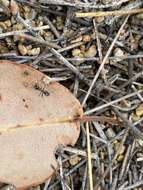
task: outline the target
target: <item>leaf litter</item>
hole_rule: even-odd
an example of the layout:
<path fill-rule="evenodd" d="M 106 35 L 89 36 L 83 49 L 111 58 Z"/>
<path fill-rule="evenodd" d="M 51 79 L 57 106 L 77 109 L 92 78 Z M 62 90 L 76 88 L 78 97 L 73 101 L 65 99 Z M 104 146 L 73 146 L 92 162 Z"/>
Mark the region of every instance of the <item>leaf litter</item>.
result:
<path fill-rule="evenodd" d="M 70 113 L 63 117 L 59 116 L 57 121 L 57 114 L 45 121 L 47 126 L 54 125 L 67 123 L 79 122 L 81 126 L 81 132 L 77 142 L 74 147 L 66 146 L 58 146 L 56 153 L 59 171 L 53 168 L 55 174 L 48 179 L 39 181 L 35 179 L 37 185 L 43 181 L 44 184 L 32 188 L 45 190 L 52 189 L 98 189 L 121 190 L 134 189 L 141 190 L 143 187 L 143 156 L 142 152 L 143 140 L 142 118 L 143 86 L 142 81 L 143 71 L 142 60 L 143 56 L 142 35 L 142 7 L 143 5 L 141 0 L 103 0 L 99 1 L 87 0 L 74 1 L 56 0 L 41 0 L 37 1 L 17 0 L 18 1 L 1 0 L 0 25 L 0 58 L 15 61 L 20 65 L 24 63 L 33 67 L 49 76 L 53 79 L 53 83 L 46 83 L 46 86 L 52 86 L 58 80 L 71 91 L 81 103 L 84 111 L 83 117 L 72 118 Z M 49 87 L 46 88 L 42 81 L 37 80 L 32 87 L 34 94 L 44 102 L 50 97 Z M 21 130 L 30 130 L 23 125 L 29 126 L 33 125 L 38 130 L 38 125 L 42 127 L 42 121 L 37 121 L 38 116 L 32 121 L 28 113 L 25 118 L 24 123 L 20 126 Z M 2 133 L 8 133 L 7 129 L 14 125 L 9 123 L 6 128 L 4 122 Z M 83 18 L 77 18 L 76 15 L 82 13 Z M 13 100 L 18 96 L 18 89 L 15 93 Z M 35 96 L 27 96 L 33 101 Z M 2 189 L 12 187 L 2 185 Z M 17 128 L 8 132 L 10 133 L 20 129 Z M 10 163 L 10 166 L 14 167 L 14 163 Z M 99 16 L 100 13 L 100 17 L 93 18 L 92 16 Z M 39 156 L 44 157 L 39 151 Z M 9 105 L 9 109 L 7 113 L 12 109 Z M 15 114 L 15 118 L 21 121 Z M 60 103 L 60 112 L 62 108 Z M 11 100 L 12 104 L 16 103 Z M 8 69 L 4 72 L 7 73 Z"/>

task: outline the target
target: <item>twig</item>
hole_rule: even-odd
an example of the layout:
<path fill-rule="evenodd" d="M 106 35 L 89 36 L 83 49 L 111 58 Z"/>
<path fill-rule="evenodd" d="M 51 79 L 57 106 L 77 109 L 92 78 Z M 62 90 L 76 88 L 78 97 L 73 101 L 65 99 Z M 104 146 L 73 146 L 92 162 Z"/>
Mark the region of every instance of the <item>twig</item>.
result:
<path fill-rule="evenodd" d="M 47 18 L 45 15 L 44 20 L 49 26 L 52 31 L 57 38 L 60 38 L 60 34 L 59 33 L 55 26 L 53 24 L 48 17 Z"/>
<path fill-rule="evenodd" d="M 138 94 L 139 93 L 143 92 L 143 90 L 139 90 L 139 91 L 131 93 L 120 98 L 112 101 L 108 103 L 104 104 L 100 106 L 87 111 L 83 114 L 87 115 L 93 113 L 105 108 L 110 106 L 123 100 L 134 96 Z"/>
<path fill-rule="evenodd" d="M 51 53 L 53 53 L 53 55 L 55 55 L 61 62 L 62 60 L 62 64 L 63 63 L 74 73 L 75 73 L 78 78 L 82 80 L 86 80 L 85 76 L 81 73 L 80 72 L 77 68 L 68 61 L 57 51 L 53 48 L 50 49 Z"/>
<path fill-rule="evenodd" d="M 87 176 L 87 165 L 86 163 L 84 174 L 82 180 L 82 190 L 86 190 Z"/>
<path fill-rule="evenodd" d="M 138 187 L 142 187 L 143 183 L 143 180 L 142 180 L 135 182 L 135 183 L 130 185 L 126 187 L 123 187 L 122 190 L 129 190 L 134 189 Z"/>
<path fill-rule="evenodd" d="M 25 34 L 20 33 L 22 34 L 17 33 L 19 34 L 14 34 L 16 35 L 23 38 L 30 40 L 36 43 L 39 43 L 46 46 L 53 48 L 59 49 L 60 47 L 60 46 L 50 42 L 40 39 L 36 37 L 35 37 Z"/>
<path fill-rule="evenodd" d="M 122 0 L 115 2 L 103 5 L 102 4 L 90 3 L 84 3 L 80 2 L 76 3 L 72 3 L 62 0 L 58 1 L 60 0 L 41 0 L 41 2 L 46 4 L 53 5 L 57 5 L 55 6 L 59 5 L 66 6 L 70 6 L 78 8 L 94 8 L 99 9 L 112 7 L 120 5 L 125 2 L 127 2 L 130 0 Z M 17 1 L 21 1 L 23 0 L 19 0 Z"/>
<path fill-rule="evenodd" d="M 81 156 L 87 157 L 87 155 L 85 151 L 83 150 L 78 149 L 70 147 L 69 147 L 65 146 L 67 147 L 62 147 L 62 150 L 68 152 Z M 91 158 L 96 160 L 97 158 L 96 154 L 95 153 L 91 153 Z"/>
<path fill-rule="evenodd" d="M 62 159 L 60 155 L 58 158 L 58 160 L 60 171 L 60 178 L 62 189 L 62 190 L 66 190 L 65 183 L 64 184 L 64 179 L 63 174 L 64 176 L 63 171 L 62 162 L 61 158 Z"/>
<path fill-rule="evenodd" d="M 96 17 L 111 16 L 121 16 L 134 14 L 141 13 L 143 12 L 143 8 L 138 9 L 124 10 L 105 11 L 92 12 L 82 13 L 75 13 L 76 18 L 77 17 L 81 17 L 79 18 L 84 17 Z"/>
<path fill-rule="evenodd" d="M 9 32 L 1 33 L 0 35 L 0 39 L 3 38 L 10 36 L 19 35 L 22 33 L 25 33 L 29 31 L 26 29 L 22 29 L 24 30 L 18 30 Z M 49 25 L 42 25 L 44 26 L 37 27 L 33 27 L 33 30 L 36 31 L 44 30 L 49 29 Z"/>
<path fill-rule="evenodd" d="M 86 125 L 86 129 L 87 141 L 87 148 L 88 162 L 88 167 L 89 181 L 90 190 L 93 190 L 93 181 L 92 170 L 92 166 L 91 151 L 91 145 L 90 140 L 89 129 L 89 125 L 87 121 Z"/>
<path fill-rule="evenodd" d="M 133 55 L 117 56 L 112 57 L 114 56 L 112 56 L 108 57 L 109 60 L 113 60 L 115 61 L 119 59 L 122 60 L 132 59 L 136 59 L 143 58 L 143 54 L 138 54 L 140 55 Z M 75 61 L 77 62 L 86 61 L 84 62 L 89 61 L 100 61 L 100 58 L 98 57 L 87 57 L 89 58 L 83 57 L 70 57 L 72 58 L 64 57 L 69 61 Z M 48 55 L 50 54 L 47 55 L 47 54 L 40 60 L 46 59 L 44 60 L 53 61 L 59 60 L 56 58 L 51 58 L 49 57 L 53 55 L 52 54 Z M 65 49 L 65 48 L 61 48 L 60 50 L 62 49 L 62 51 L 57 50 L 59 52 L 67 51 Z M 3 54 L 0 54 L 0 58 L 1 56 Z M 33 55 L 33 59 L 35 58 Z M 78 47 L 77 45 L 76 47 Z M 72 50 L 72 47 L 71 48 Z"/>
<path fill-rule="evenodd" d="M 131 149 L 131 145 L 129 145 L 125 154 L 125 156 L 122 164 L 120 173 L 119 174 L 119 180 L 121 180 L 123 178 L 124 174 L 127 164 L 127 163 L 129 159 Z"/>
<path fill-rule="evenodd" d="M 47 48 L 43 53 L 42 52 L 40 56 L 38 56 L 33 62 L 32 64 L 35 68 L 36 66 L 41 60 L 45 60 L 54 55 L 51 53 L 47 53 Z M 61 52 L 67 51 L 74 48 L 79 46 L 83 44 L 83 42 L 78 42 L 73 44 L 72 44 L 64 48 L 61 48 L 56 51 L 59 53 L 63 53 Z M 58 60 L 58 58 L 55 58 L 55 60 Z M 53 57 L 52 60 L 54 60 Z"/>
<path fill-rule="evenodd" d="M 36 32 L 34 31 L 32 26 L 27 23 L 26 22 L 20 15 L 19 11 L 15 16 L 17 21 L 20 23 L 22 23 L 29 32 L 34 36 L 36 36 Z"/>
<path fill-rule="evenodd" d="M 128 130 L 127 128 L 124 134 L 121 142 L 117 150 L 117 151 L 114 156 L 111 162 L 110 161 L 110 166 L 108 166 L 103 175 L 99 180 L 96 185 L 95 184 L 94 190 L 98 189 L 99 186 L 102 180 L 105 178 L 109 171 L 111 166 L 113 165 L 122 147 L 127 137 L 129 131 L 129 127 Z"/>
<path fill-rule="evenodd" d="M 102 70 L 104 66 L 104 65 L 106 62 L 113 48 L 115 43 L 120 35 L 120 34 L 122 31 L 125 25 L 128 20 L 129 16 L 127 16 L 120 28 L 116 36 L 110 46 L 101 64 L 93 80 L 92 81 L 92 82 L 89 89 L 88 90 L 88 91 L 82 103 L 82 106 L 84 106 L 89 96 L 94 85 L 100 74 L 100 73 Z"/>

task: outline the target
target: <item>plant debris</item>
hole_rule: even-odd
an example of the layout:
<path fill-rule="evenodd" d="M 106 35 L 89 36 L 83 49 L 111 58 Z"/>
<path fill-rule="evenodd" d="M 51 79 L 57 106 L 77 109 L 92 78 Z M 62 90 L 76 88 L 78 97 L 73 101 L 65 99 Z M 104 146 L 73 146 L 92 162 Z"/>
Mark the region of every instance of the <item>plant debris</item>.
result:
<path fill-rule="evenodd" d="M 80 189 L 99 190 L 129 190 L 134 189 L 139 190 L 143 189 L 143 101 L 143 12 L 143 0 L 137 0 L 68 0 L 0 0 L 0 59 L 15 61 L 21 65 L 24 63 L 40 71 L 51 78 L 46 81 L 46 86 L 50 85 L 49 80 L 58 81 L 70 90 L 71 92 L 80 102 L 84 111 L 82 119 L 77 117 L 74 121 L 80 122 L 81 128 L 81 132 L 78 140 L 74 147 L 64 145 L 59 147 L 55 154 L 59 168 L 52 177 L 47 180 L 42 180 L 43 184 L 32 187 L 32 189 L 53 190 L 65 190 L 69 189 L 76 190 Z M 44 86 L 43 81 L 33 86 L 33 90 L 43 102 L 51 96 L 51 92 Z M 9 188 L 2 184 L 2 188 Z M 62 111 L 62 104 L 59 109 Z M 5 80 L 10 82 L 10 78 Z M 8 68 L 5 73 L 9 72 Z"/>

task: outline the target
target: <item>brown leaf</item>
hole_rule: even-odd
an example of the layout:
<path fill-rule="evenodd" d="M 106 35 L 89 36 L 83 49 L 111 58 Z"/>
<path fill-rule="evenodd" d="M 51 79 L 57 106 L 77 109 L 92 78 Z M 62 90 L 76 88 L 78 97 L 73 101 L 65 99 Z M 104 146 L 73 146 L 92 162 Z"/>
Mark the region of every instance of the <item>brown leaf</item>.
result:
<path fill-rule="evenodd" d="M 12 184 L 16 186 L 16 188 L 25 188 L 30 186 L 39 184 L 50 177 L 54 172 L 53 168 L 57 168 L 57 163 L 54 154 L 58 145 L 61 144 L 69 144 L 74 145 L 78 138 L 80 131 L 80 123 L 71 119 L 77 116 L 82 117 L 83 112 L 80 104 L 76 98 L 63 86 L 56 82 L 45 85 L 42 78 L 47 77 L 40 72 L 26 65 L 20 65 L 10 61 L 0 61 L 0 125 L 0 182 Z"/>

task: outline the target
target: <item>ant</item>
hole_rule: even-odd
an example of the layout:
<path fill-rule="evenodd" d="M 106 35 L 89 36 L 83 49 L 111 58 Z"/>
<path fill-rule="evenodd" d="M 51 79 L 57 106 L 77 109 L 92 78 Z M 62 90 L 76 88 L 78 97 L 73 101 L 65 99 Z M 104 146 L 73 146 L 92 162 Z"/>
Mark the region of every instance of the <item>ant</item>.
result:
<path fill-rule="evenodd" d="M 34 88 L 35 89 L 39 91 L 40 91 L 40 95 L 43 96 L 43 95 L 47 96 L 51 95 L 49 93 L 45 88 L 45 85 L 43 88 L 42 86 L 40 87 L 41 86 L 37 83 L 35 83 Z"/>

